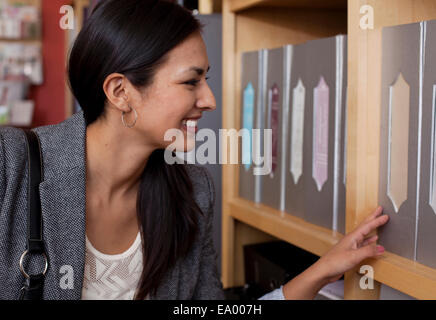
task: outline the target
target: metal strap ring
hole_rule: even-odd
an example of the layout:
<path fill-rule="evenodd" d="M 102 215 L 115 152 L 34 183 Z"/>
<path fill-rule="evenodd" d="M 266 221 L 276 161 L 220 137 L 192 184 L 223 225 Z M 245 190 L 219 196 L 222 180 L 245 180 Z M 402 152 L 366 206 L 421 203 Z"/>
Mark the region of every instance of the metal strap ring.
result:
<path fill-rule="evenodd" d="M 30 278 L 29 273 L 28 275 L 24 269 L 23 264 L 24 259 L 28 252 L 28 250 L 25 250 L 22 255 L 21 255 L 19 264 L 20 268 L 20 270 L 22 273 L 27 279 Z M 45 275 L 47 271 L 48 267 L 48 261 L 47 257 L 45 253 L 42 253 L 43 256 L 45 260 L 45 267 L 43 272 L 42 275 Z"/>

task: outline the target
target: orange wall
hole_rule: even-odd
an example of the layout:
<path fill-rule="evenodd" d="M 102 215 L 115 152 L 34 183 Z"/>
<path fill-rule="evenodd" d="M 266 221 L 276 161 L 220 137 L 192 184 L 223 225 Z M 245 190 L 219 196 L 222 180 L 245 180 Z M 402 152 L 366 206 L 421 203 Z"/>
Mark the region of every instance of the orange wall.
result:
<path fill-rule="evenodd" d="M 44 79 L 43 85 L 32 87 L 30 93 L 30 98 L 35 100 L 35 112 L 33 120 L 33 126 L 38 126 L 57 123 L 65 120 L 65 81 L 66 77 L 65 64 L 65 39 L 66 31 L 59 28 L 59 21 L 61 17 L 59 10 L 61 6 L 70 2 L 66 0 L 42 0 L 42 17 L 43 21 L 42 38 L 43 67 Z"/>

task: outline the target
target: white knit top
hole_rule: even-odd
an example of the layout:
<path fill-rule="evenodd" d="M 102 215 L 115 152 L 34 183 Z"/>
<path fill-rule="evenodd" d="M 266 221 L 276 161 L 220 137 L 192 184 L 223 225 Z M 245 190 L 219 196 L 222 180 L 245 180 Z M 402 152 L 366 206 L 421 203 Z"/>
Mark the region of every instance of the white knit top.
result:
<path fill-rule="evenodd" d="M 82 290 L 82 300 L 133 300 L 143 268 L 142 244 L 140 233 L 137 236 L 131 247 L 126 251 L 120 254 L 112 255 L 104 254 L 95 249 L 86 236 L 86 250 L 84 280 Z M 283 289 L 283 285 L 281 287 L 261 297 L 259 300 L 284 300 Z M 148 300 L 149 296 L 145 299 Z"/>
<path fill-rule="evenodd" d="M 126 251 L 120 254 L 112 255 L 104 254 L 95 249 L 86 236 L 86 250 L 84 280 L 82 290 L 82 300 L 133 300 L 140 279 L 143 268 L 143 262 L 141 240 L 140 232 L 131 247 Z"/>

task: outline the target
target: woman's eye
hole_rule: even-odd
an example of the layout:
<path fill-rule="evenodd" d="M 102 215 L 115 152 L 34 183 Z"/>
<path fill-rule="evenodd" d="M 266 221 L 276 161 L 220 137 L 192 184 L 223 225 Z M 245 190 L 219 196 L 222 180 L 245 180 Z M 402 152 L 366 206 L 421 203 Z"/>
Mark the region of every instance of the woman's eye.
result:
<path fill-rule="evenodd" d="M 201 81 L 198 80 L 191 80 L 184 83 L 186 84 L 194 86 L 199 82 Z"/>

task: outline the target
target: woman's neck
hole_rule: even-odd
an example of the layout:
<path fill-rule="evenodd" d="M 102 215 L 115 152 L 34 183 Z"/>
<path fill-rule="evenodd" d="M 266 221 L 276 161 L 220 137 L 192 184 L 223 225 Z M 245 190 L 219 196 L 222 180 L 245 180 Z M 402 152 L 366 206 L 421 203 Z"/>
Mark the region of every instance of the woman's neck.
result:
<path fill-rule="evenodd" d="M 109 201 L 113 196 L 122 197 L 130 195 L 136 192 L 139 186 L 140 178 L 149 157 L 154 150 L 142 141 L 141 137 L 135 137 L 129 130 L 121 125 L 117 127 L 110 125 L 105 120 L 98 120 L 87 127 L 86 138 L 86 156 L 87 188 L 98 191 L 99 198 L 104 201 Z"/>

